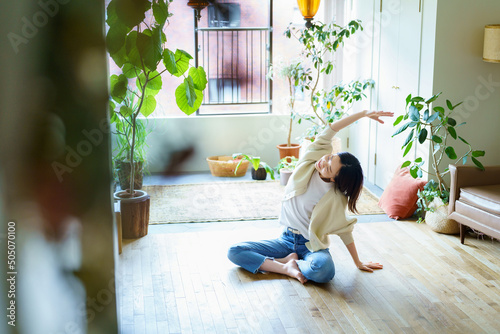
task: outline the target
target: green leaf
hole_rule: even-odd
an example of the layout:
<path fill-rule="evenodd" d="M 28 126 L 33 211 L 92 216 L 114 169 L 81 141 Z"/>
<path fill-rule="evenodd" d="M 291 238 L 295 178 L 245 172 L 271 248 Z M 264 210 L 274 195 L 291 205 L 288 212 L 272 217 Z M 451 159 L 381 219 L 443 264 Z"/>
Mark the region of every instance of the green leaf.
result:
<path fill-rule="evenodd" d="M 148 0 L 113 0 L 114 3 L 116 14 L 119 20 L 128 27 L 131 28 L 136 26 L 140 24 L 145 18 L 145 12 L 152 6 Z"/>
<path fill-rule="evenodd" d="M 153 90 L 161 90 L 162 86 L 162 82 L 161 77 L 157 71 L 152 71 L 149 76 L 150 78 L 149 82 L 148 80 L 147 88 Z"/>
<path fill-rule="evenodd" d="M 411 120 L 417 122 L 420 120 L 420 116 L 419 111 L 416 107 L 412 105 L 409 109 L 409 115 Z"/>
<path fill-rule="evenodd" d="M 412 129 L 410 133 L 406 139 L 403 145 L 402 144 L 402 148 L 406 146 L 413 138 L 414 133 L 414 129 Z"/>
<path fill-rule="evenodd" d="M 151 37 L 144 33 L 138 33 L 136 43 L 137 48 L 145 66 L 152 71 L 156 70 L 158 63 L 162 58 L 161 35 L 158 27 L 154 27 Z"/>
<path fill-rule="evenodd" d="M 410 93 L 406 98 L 406 105 L 408 105 L 411 101 L 412 96 Z"/>
<path fill-rule="evenodd" d="M 130 63 L 125 63 L 122 68 L 122 71 L 125 76 L 130 79 L 133 78 L 137 77 L 139 74 L 143 74 L 140 68 L 137 67 Z"/>
<path fill-rule="evenodd" d="M 426 109 L 424 112 L 423 117 L 423 121 L 426 122 L 427 122 L 427 121 L 429 118 L 429 109 Z"/>
<path fill-rule="evenodd" d="M 457 124 L 456 120 L 450 117 L 448 117 L 447 123 L 452 126 L 455 126 Z"/>
<path fill-rule="evenodd" d="M 114 109 L 116 108 L 116 104 L 113 101 L 109 100 L 108 103 L 108 112 L 109 110 L 110 114 L 114 114 Z"/>
<path fill-rule="evenodd" d="M 417 97 L 413 97 L 411 100 L 411 101 L 417 103 L 426 101 L 425 100 L 425 99 L 419 96 L 415 96 Z"/>
<path fill-rule="evenodd" d="M 168 17 L 168 7 L 164 1 L 165 0 L 160 0 L 156 3 L 155 1 L 152 6 L 153 14 L 153 15 L 157 23 L 161 26 L 165 25 L 166 20 Z"/>
<path fill-rule="evenodd" d="M 481 162 L 476 159 L 477 158 L 471 157 L 472 160 L 475 165 L 482 170 L 486 170 L 485 169 Z"/>
<path fill-rule="evenodd" d="M 409 122 L 405 124 L 398 129 L 392 136 L 393 137 L 397 135 L 406 130 L 409 126 L 411 122 Z"/>
<path fill-rule="evenodd" d="M 424 143 L 427 137 L 428 132 L 425 128 L 421 130 L 419 134 L 419 143 L 422 144 Z"/>
<path fill-rule="evenodd" d="M 404 168 L 410 165 L 411 163 L 411 161 L 405 161 L 401 166 L 401 168 Z"/>
<path fill-rule="evenodd" d="M 189 70 L 188 75 L 191 76 L 194 83 L 194 87 L 199 90 L 202 91 L 205 89 L 208 81 L 207 80 L 206 74 L 203 68 L 204 67 L 199 66 L 198 68 L 192 67 Z"/>
<path fill-rule="evenodd" d="M 126 54 L 130 63 L 139 68 L 142 68 L 141 56 L 137 47 L 137 37 L 138 33 L 134 30 L 128 34 L 126 41 Z"/>
<path fill-rule="evenodd" d="M 429 104 L 435 101 L 441 94 L 441 92 L 433 96 L 429 99 L 424 103 Z"/>
<path fill-rule="evenodd" d="M 440 113 L 444 113 L 444 111 L 445 111 L 443 107 L 437 106 L 433 108 L 434 111 Z"/>
<path fill-rule="evenodd" d="M 451 102 L 448 100 L 446 100 L 446 103 L 449 110 L 453 110 L 453 106 Z"/>
<path fill-rule="evenodd" d="M 447 129 L 451 136 L 455 139 L 457 139 L 457 135 L 455 130 L 454 128 L 450 126 L 451 127 L 447 127 Z"/>
<path fill-rule="evenodd" d="M 442 138 L 436 135 L 433 135 L 431 139 L 433 139 L 431 140 L 437 143 L 442 143 Z"/>
<path fill-rule="evenodd" d="M 181 111 L 188 115 L 194 113 L 201 105 L 203 99 L 203 95 L 201 91 L 195 89 L 196 99 L 193 105 L 191 107 L 188 103 L 186 92 L 187 88 L 185 82 L 181 83 L 175 91 L 176 102 Z"/>
<path fill-rule="evenodd" d="M 125 46 L 124 46 L 117 52 L 113 54 L 110 54 L 111 57 L 117 66 L 121 68 L 127 61 L 127 57 L 126 50 Z"/>
<path fill-rule="evenodd" d="M 439 115 L 439 113 L 435 113 L 433 114 L 428 118 L 426 122 L 428 123 L 432 123 Z"/>
<path fill-rule="evenodd" d="M 192 77 L 188 76 L 188 77 L 184 79 L 184 83 L 186 86 L 186 95 L 188 103 L 189 106 L 192 107 L 196 99 L 196 96 L 194 84 Z"/>
<path fill-rule="evenodd" d="M 146 96 L 141 107 L 140 112 L 144 117 L 148 117 L 149 115 L 153 113 L 156 108 L 156 104 L 157 104 L 155 99 L 154 96 L 150 95 L 148 96 Z"/>
<path fill-rule="evenodd" d="M 463 142 L 468 145 L 470 145 L 465 139 L 459 136 L 457 137 Z"/>
<path fill-rule="evenodd" d="M 121 25 L 116 25 L 110 27 L 106 36 L 106 46 L 110 54 L 114 54 L 118 52 L 125 46 L 126 38 L 128 30 L 125 26 Z"/>
<path fill-rule="evenodd" d="M 121 106 L 120 109 L 120 114 L 124 117 L 128 117 L 132 115 L 133 111 L 130 107 L 125 106 Z"/>
<path fill-rule="evenodd" d="M 393 124 L 393 126 L 395 126 L 399 124 L 403 119 L 404 115 L 401 115 L 398 117 L 397 118 Z"/>
<path fill-rule="evenodd" d="M 410 174 L 414 179 L 418 178 L 418 169 L 420 169 L 416 166 L 414 166 L 410 168 Z"/>
<path fill-rule="evenodd" d="M 182 76 L 187 70 L 189 67 L 189 60 L 192 59 L 191 54 L 190 56 L 187 52 L 178 49 L 175 53 L 175 61 L 177 69 L 177 72 L 173 73 L 172 74 L 178 77 Z"/>
<path fill-rule="evenodd" d="M 458 159 L 457 158 L 457 156 L 453 147 L 449 146 L 445 148 L 445 152 L 448 157 L 452 160 Z"/>
<path fill-rule="evenodd" d="M 480 157 L 485 155 L 485 151 L 481 150 L 476 150 L 472 151 L 472 156 L 475 157 Z"/>
<path fill-rule="evenodd" d="M 163 62 L 168 72 L 173 75 L 178 72 L 177 71 L 176 60 L 175 55 L 171 50 L 167 49 L 166 48 L 163 52 Z"/>
<path fill-rule="evenodd" d="M 423 161 L 424 160 L 420 157 L 419 157 L 415 159 L 415 163 L 419 163 Z"/>
<path fill-rule="evenodd" d="M 116 75 L 112 75 L 110 79 L 110 88 L 112 98 L 118 103 L 120 103 L 125 99 L 127 90 L 128 82 L 128 78 L 124 75 L 122 74 L 118 76 Z"/>
<path fill-rule="evenodd" d="M 413 141 L 411 141 L 407 146 L 404 152 L 403 157 L 406 156 L 411 149 L 413 144 Z"/>

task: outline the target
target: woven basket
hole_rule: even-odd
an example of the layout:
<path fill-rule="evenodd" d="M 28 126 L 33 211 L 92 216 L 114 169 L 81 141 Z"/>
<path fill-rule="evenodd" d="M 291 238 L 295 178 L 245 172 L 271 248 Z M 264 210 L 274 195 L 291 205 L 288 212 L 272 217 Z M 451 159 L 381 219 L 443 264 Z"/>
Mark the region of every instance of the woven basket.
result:
<path fill-rule="evenodd" d="M 436 197 L 431 203 L 429 207 L 434 209 L 434 212 L 427 211 L 425 217 L 425 221 L 428 226 L 434 231 L 438 233 L 449 234 L 459 234 L 460 230 L 459 224 L 453 220 L 448 219 L 448 204 L 444 204 L 440 198 Z"/>
<path fill-rule="evenodd" d="M 230 156 L 213 156 L 206 158 L 212 175 L 218 177 L 241 177 L 245 175 L 247 171 L 249 164 L 249 160 L 244 160 L 239 167 L 236 174 L 235 173 L 236 167 L 240 161 L 240 159 L 235 160 Z"/>

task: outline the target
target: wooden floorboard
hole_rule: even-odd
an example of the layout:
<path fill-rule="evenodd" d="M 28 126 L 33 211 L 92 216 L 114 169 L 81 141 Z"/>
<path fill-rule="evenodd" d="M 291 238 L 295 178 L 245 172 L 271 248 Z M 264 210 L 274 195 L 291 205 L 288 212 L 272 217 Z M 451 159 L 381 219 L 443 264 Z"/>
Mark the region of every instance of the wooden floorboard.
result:
<path fill-rule="evenodd" d="M 272 239 L 278 236 L 281 228 L 272 221 L 193 224 L 180 224 L 155 230 L 155 226 L 150 226 L 150 234 L 140 239 L 123 241 L 123 253 L 119 257 L 117 290 L 119 297 L 120 333 L 152 333 L 398 333 L 500 333 L 500 245 L 499 241 L 484 240 L 468 237 L 464 246 L 460 244 L 459 237 L 434 233 L 426 225 L 408 221 L 357 224 L 353 234 L 361 260 L 384 263 L 384 269 L 371 273 L 362 272 L 355 268 L 345 247 L 337 236 L 332 236 L 331 252 L 336 265 L 336 275 L 330 283 L 324 284 L 307 283 L 303 285 L 296 280 L 275 274 L 252 274 L 236 267 L 226 257 L 228 248 L 235 243 L 248 240 Z"/>

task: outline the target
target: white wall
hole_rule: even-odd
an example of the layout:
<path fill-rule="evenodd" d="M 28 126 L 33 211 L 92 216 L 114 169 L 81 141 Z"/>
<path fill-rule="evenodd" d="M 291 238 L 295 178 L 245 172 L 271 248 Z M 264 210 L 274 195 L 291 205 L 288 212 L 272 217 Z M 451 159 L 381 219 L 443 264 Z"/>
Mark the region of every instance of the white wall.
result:
<path fill-rule="evenodd" d="M 216 155 L 228 155 L 239 152 L 259 156 L 272 167 L 276 166 L 279 160 L 279 154 L 276 145 L 286 143 L 289 121 L 289 115 L 267 115 L 210 116 L 194 116 L 174 118 L 159 118 L 150 123 L 154 129 L 148 138 L 148 160 L 150 164 L 149 168 L 151 173 L 158 173 L 164 171 L 171 158 L 173 150 L 178 151 L 192 147 L 195 151 L 185 163 L 176 167 L 177 171 L 188 172 L 208 171 L 208 165 L 205 157 Z M 308 127 L 304 124 L 300 124 L 293 123 L 292 143 L 298 143 L 297 139 Z M 341 132 L 340 137 L 345 136 Z"/>
<path fill-rule="evenodd" d="M 465 138 L 477 149 L 482 149 L 486 151 L 486 156 L 481 160 L 485 165 L 500 164 L 500 151 L 498 147 L 500 140 L 500 64 L 482 62 L 482 57 L 484 26 L 488 24 L 500 24 L 500 0 L 483 0 L 479 1 L 461 0 L 438 0 L 433 84 L 434 93 L 442 91 L 445 98 L 450 100 L 454 103 L 465 101 L 454 116 L 458 123 L 468 122 L 457 130 L 458 134 Z"/>

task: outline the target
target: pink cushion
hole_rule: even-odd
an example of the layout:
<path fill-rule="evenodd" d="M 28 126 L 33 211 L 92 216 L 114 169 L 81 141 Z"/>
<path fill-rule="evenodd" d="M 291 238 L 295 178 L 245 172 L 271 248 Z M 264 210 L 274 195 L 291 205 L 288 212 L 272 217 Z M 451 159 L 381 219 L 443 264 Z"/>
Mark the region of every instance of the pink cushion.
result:
<path fill-rule="evenodd" d="M 402 169 L 398 167 L 392 179 L 384 191 L 380 199 L 378 204 L 390 218 L 397 219 L 402 219 L 409 218 L 414 213 L 417 208 L 417 191 L 422 189 L 427 182 L 419 178 L 415 179 L 410 175 L 408 167 Z"/>

